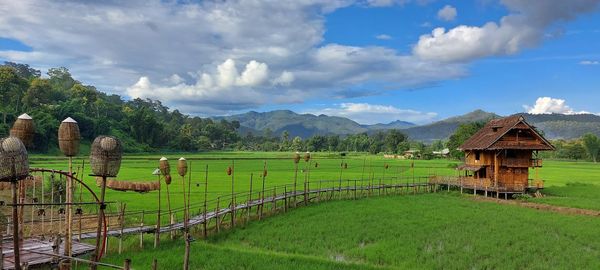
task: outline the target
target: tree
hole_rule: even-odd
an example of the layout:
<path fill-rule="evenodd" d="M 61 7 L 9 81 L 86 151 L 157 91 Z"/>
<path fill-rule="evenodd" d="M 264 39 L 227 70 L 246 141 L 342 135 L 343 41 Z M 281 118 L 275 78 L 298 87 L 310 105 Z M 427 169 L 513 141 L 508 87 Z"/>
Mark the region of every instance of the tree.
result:
<path fill-rule="evenodd" d="M 24 95 L 22 99 L 22 103 L 25 109 L 30 109 L 40 107 L 40 106 L 53 103 L 55 101 L 53 98 L 52 88 L 48 80 L 42 79 L 34 79 Z"/>
<path fill-rule="evenodd" d="M 6 61 L 3 66 L 13 68 L 18 75 L 19 76 L 25 79 L 29 79 L 38 78 L 41 76 L 41 72 L 38 70 L 32 68 L 27 64 L 23 64 L 11 62 Z"/>
<path fill-rule="evenodd" d="M 593 162 L 597 162 L 598 161 L 598 157 L 600 153 L 600 140 L 596 135 L 589 133 L 585 134 L 582 138 L 583 146 L 585 149 L 588 155 L 592 160 Z"/>
<path fill-rule="evenodd" d="M 297 136 L 292 140 L 292 144 L 291 147 L 293 151 L 298 151 L 302 150 L 302 139 L 298 136 Z"/>
<path fill-rule="evenodd" d="M 464 157 L 464 154 L 460 151 L 458 149 L 463 143 L 471 137 L 482 128 L 486 125 L 482 122 L 472 122 L 474 123 L 461 124 L 454 133 L 450 137 L 448 141 L 447 146 L 449 148 L 451 156 L 457 159 L 460 159 Z"/>
<path fill-rule="evenodd" d="M 407 136 L 403 133 L 398 130 L 394 129 L 390 129 L 385 136 L 384 143 L 385 147 L 385 151 L 391 153 L 397 153 L 399 144 L 407 140 Z"/>

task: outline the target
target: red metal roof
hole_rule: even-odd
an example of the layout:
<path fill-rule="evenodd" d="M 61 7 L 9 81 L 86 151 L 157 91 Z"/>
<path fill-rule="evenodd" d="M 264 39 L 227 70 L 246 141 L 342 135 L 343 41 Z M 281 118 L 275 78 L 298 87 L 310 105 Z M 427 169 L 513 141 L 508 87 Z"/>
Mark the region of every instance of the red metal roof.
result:
<path fill-rule="evenodd" d="M 530 125 L 527 123 L 522 115 L 513 115 L 513 116 L 491 120 L 489 123 L 470 138 L 458 149 L 463 150 L 491 150 L 510 149 L 533 150 L 554 150 L 554 147 Z M 534 136 L 539 138 L 540 143 L 523 142 L 513 141 L 498 141 L 510 131 L 515 128 L 522 129 L 523 125 L 529 129 Z"/>

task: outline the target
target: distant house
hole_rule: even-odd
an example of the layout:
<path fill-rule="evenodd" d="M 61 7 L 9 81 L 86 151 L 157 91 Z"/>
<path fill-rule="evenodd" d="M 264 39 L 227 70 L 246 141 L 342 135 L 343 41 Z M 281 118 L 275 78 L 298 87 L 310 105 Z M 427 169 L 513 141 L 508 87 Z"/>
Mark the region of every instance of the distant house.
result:
<path fill-rule="evenodd" d="M 444 149 L 440 151 L 433 151 L 432 154 L 437 157 L 448 157 L 450 152 L 451 151 L 447 148 Z"/>
<path fill-rule="evenodd" d="M 522 191 L 528 187 L 529 167 L 542 167 L 542 160 L 538 158 L 538 151 L 554 150 L 554 146 L 524 120 L 524 118 L 520 115 L 493 120 L 463 144 L 459 149 L 465 152 L 465 164 L 458 168 L 471 172 L 474 179 L 487 178 L 493 181 L 493 185 L 509 191 Z"/>
<path fill-rule="evenodd" d="M 544 188 L 541 180 L 530 184 L 529 175 L 529 168 L 538 168 L 542 166 L 542 162 L 537 152 L 554 150 L 554 146 L 530 125 L 525 120 L 520 114 L 514 116 L 492 120 L 483 128 L 466 141 L 459 149 L 465 153 L 465 163 L 456 168 L 464 172 L 463 176 L 456 178 L 445 177 L 433 179 L 435 183 L 442 184 L 446 183 L 452 186 L 457 186 L 475 190 L 482 190 L 494 192 L 498 194 L 524 193 L 530 188 Z"/>
<path fill-rule="evenodd" d="M 420 151 L 418 150 L 408 150 L 403 152 L 403 158 L 405 159 L 409 159 L 420 158 Z"/>

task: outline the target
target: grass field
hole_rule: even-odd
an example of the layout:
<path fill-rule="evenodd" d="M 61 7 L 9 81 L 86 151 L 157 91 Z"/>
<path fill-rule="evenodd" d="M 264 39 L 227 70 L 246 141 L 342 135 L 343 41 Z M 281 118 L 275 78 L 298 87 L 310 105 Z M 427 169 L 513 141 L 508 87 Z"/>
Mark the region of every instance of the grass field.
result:
<path fill-rule="evenodd" d="M 272 217 L 260 222 L 252 222 L 245 228 L 222 233 L 207 240 L 199 240 L 193 243 L 192 269 L 325 269 L 488 268 L 514 268 L 535 269 L 558 268 L 598 268 L 600 245 L 592 240 L 599 232 L 600 222 L 597 218 L 564 215 L 484 202 L 475 202 L 463 196 L 452 193 L 363 199 L 358 201 L 334 201 L 292 211 L 288 214 Z M 254 174 L 254 189 L 261 185 L 260 175 L 266 160 L 268 173 L 265 185 L 269 187 L 294 183 L 294 164 L 289 153 L 226 153 L 184 154 L 191 164 L 192 178 L 192 204 L 203 201 L 205 168 L 208 164 L 208 200 L 231 193 L 231 177 L 225 173 L 234 159 L 235 192 L 248 191 L 250 174 Z M 600 165 L 587 162 L 546 161 L 537 173 L 545 182 L 545 198 L 529 198 L 533 202 L 600 210 Z M 413 173 L 410 160 L 388 160 L 381 157 L 356 154 L 342 158 L 336 153 L 316 153 L 310 164 L 310 180 L 334 180 L 331 185 L 336 185 L 338 179 L 364 180 L 385 177 L 387 183 L 411 180 Z M 120 265 L 125 257 L 132 258 L 135 269 L 147 269 L 153 258 L 159 258 L 160 269 L 180 268 L 183 251 L 182 239 L 169 241 L 167 236 L 157 251 L 152 248 L 152 236 L 147 236 L 145 252 L 138 252 L 136 237 L 126 238 L 127 253 L 115 255 L 115 239 L 111 239 L 110 253 L 106 260 Z M 158 166 L 159 155 L 138 155 L 124 157 L 118 180 L 157 180 L 151 173 Z M 108 190 L 107 200 L 127 203 L 128 211 L 157 209 L 157 193 L 142 194 Z M 414 171 L 415 176 L 442 175 L 457 175 L 452 166 L 459 161 L 437 160 L 424 161 L 416 160 Z M 180 154 L 166 155 L 171 161 L 173 180 L 170 189 L 173 209 L 182 205 L 182 185 L 174 167 Z M 31 166 L 58 169 L 67 169 L 66 160 L 45 156 L 33 156 Z M 302 184 L 308 164 L 300 160 L 298 175 L 299 189 Z M 85 182 L 96 188 L 87 168 L 83 174 Z M 162 208 L 166 209 L 166 196 L 163 191 Z M 348 169 L 340 169 L 341 162 L 348 163 Z M 146 222 L 153 222 L 156 217 L 146 216 Z M 535 170 L 530 170 L 531 179 L 536 176 Z M 384 164 L 388 164 L 390 169 L 384 170 Z M 109 209 L 116 212 L 116 204 Z"/>
<path fill-rule="evenodd" d="M 436 194 L 393 196 L 364 199 L 356 201 L 333 201 L 294 210 L 287 214 L 275 216 L 260 222 L 253 222 L 246 227 L 212 236 L 206 241 L 193 242 L 192 269 L 414 269 L 550 269 L 597 269 L 600 265 L 600 242 L 595 240 L 600 232 L 600 219 L 594 217 L 572 216 L 486 202 L 477 202 L 453 193 L 448 195 L 442 193 Z M 126 256 L 131 258 L 136 269 L 148 269 L 153 258 L 158 258 L 160 269 L 175 269 L 181 266 L 183 250 L 180 239 L 178 243 L 169 242 L 156 251 L 149 247 L 147 251 L 108 256 L 107 261 L 120 264 Z"/>
<path fill-rule="evenodd" d="M 176 160 L 183 155 L 190 161 L 192 176 L 191 202 L 197 204 L 203 201 L 205 169 L 208 165 L 208 201 L 218 196 L 231 193 L 231 177 L 226 174 L 226 170 L 234 160 L 235 192 L 246 192 L 250 187 L 250 174 L 254 174 L 253 182 L 255 190 L 261 183 L 260 175 L 266 160 L 268 174 L 265 185 L 267 188 L 287 184 L 292 184 L 294 180 L 294 165 L 291 153 L 274 152 L 270 153 L 256 152 L 216 152 L 218 153 L 186 154 L 172 154 L 167 156 L 171 161 L 171 167 L 176 166 Z M 600 208 L 600 198 L 596 199 L 600 185 L 600 165 L 587 162 L 545 161 L 543 168 L 539 169 L 539 177 L 545 181 L 547 192 L 553 198 L 535 199 L 541 202 L 566 206 Z M 361 154 L 349 155 L 342 160 L 338 153 L 314 153 L 310 165 L 310 177 L 311 181 L 322 180 L 332 180 L 334 185 L 338 178 L 367 181 L 370 177 L 378 179 L 385 175 L 386 182 L 403 181 L 411 181 L 413 173 L 410 168 L 411 160 L 395 160 L 385 159 L 380 156 L 372 156 Z M 156 181 L 157 177 L 151 174 L 158 165 L 159 155 L 129 155 L 124 158 L 118 180 Z M 126 203 L 129 210 L 152 210 L 157 208 L 157 193 L 140 194 L 133 192 L 124 192 L 107 190 L 107 200 Z M 456 171 L 449 166 L 459 162 L 444 160 L 415 160 L 414 176 L 441 175 L 457 175 Z M 33 156 L 31 166 L 67 170 L 67 159 L 47 156 Z M 181 179 L 173 168 L 172 172 L 174 181 L 170 186 L 171 202 L 173 209 L 183 205 Z M 298 175 L 298 181 L 300 187 L 305 175 L 307 163 L 300 161 Z M 94 181 L 90 176 L 87 164 L 85 172 L 81 173 L 85 181 L 97 191 Z M 75 168 L 81 166 L 83 159 L 75 159 Z M 162 208 L 166 209 L 166 196 L 163 191 Z M 575 193 L 575 183 L 585 184 Z M 341 162 L 349 164 L 347 169 L 340 169 Z M 530 170 L 531 178 L 535 178 L 535 170 Z M 115 203 L 108 210 L 117 211 Z M 390 169 L 384 170 L 384 164 L 388 164 Z M 215 207 L 214 202 L 210 202 L 208 207 Z M 88 201 L 92 198 L 88 196 L 83 199 Z"/>

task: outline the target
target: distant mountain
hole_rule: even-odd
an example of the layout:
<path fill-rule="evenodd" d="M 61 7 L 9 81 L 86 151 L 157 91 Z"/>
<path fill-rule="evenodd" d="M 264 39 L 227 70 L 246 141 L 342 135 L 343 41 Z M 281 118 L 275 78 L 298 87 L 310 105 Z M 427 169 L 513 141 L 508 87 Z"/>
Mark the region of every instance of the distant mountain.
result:
<path fill-rule="evenodd" d="M 245 134 L 249 132 L 261 135 L 266 128 L 271 130 L 273 135 L 278 136 L 284 131 L 288 131 L 291 137 L 299 136 L 305 139 L 314 135 L 343 135 L 367 132 L 372 133 L 378 130 L 401 129 L 413 140 L 428 142 L 447 139 L 456 129 L 461 124 L 480 121 L 486 122 L 492 119 L 502 117 L 497 114 L 478 110 L 459 116 L 452 117 L 426 125 L 418 126 L 412 123 L 399 120 L 385 124 L 363 125 L 343 117 L 307 114 L 300 114 L 287 110 L 277 110 L 268 112 L 256 112 L 252 111 L 247 113 L 223 117 L 215 117 L 215 119 L 225 119 L 229 121 L 238 120 L 241 126 L 240 133 Z M 540 115 L 524 114 L 528 122 L 543 131 L 548 139 L 571 139 L 578 138 L 589 132 L 600 135 L 600 116 L 589 114 L 570 115 L 556 114 L 544 114 Z"/>
<path fill-rule="evenodd" d="M 412 140 L 425 141 L 427 142 L 436 140 L 447 139 L 456 129 L 461 124 L 480 121 L 486 122 L 492 119 L 501 117 L 495 113 L 491 113 L 480 110 L 477 110 L 461 116 L 452 117 L 440 121 L 425 125 L 408 128 L 403 130 Z"/>
<path fill-rule="evenodd" d="M 397 129 L 403 129 L 413 127 L 417 126 L 416 125 L 416 124 L 409 122 L 398 120 L 386 124 L 380 123 L 372 125 L 362 125 L 365 127 L 371 130 L 378 130 Z"/>
<path fill-rule="evenodd" d="M 288 131 L 291 137 L 299 136 L 305 138 L 315 135 L 325 135 L 336 134 L 340 135 L 349 134 L 354 134 L 368 131 L 369 129 L 347 118 L 333 116 L 306 114 L 298 114 L 292 111 L 286 110 L 277 110 L 268 112 L 258 112 L 252 111 L 247 113 L 223 117 L 217 117 L 217 119 L 223 118 L 229 121 L 238 120 L 241 126 L 260 132 L 266 129 L 270 129 L 274 135 L 279 135 L 284 131 Z"/>
<path fill-rule="evenodd" d="M 240 133 L 245 134 L 249 132 L 260 134 L 266 129 L 270 129 L 274 135 L 278 136 L 284 131 L 288 131 L 291 137 L 299 136 L 305 138 L 315 135 L 343 135 L 367 132 L 375 130 L 398 129 L 402 129 L 415 126 L 415 124 L 408 122 L 399 120 L 386 124 L 362 125 L 354 121 L 347 118 L 334 116 L 306 114 L 299 114 L 289 110 L 277 110 L 268 112 L 259 112 L 251 111 L 247 113 L 221 117 L 214 117 L 214 119 L 225 119 L 229 121 L 238 120 L 241 126 Z"/>
<path fill-rule="evenodd" d="M 578 138 L 587 133 L 593 133 L 600 136 L 600 116 L 591 114 L 578 114 L 574 115 L 552 114 L 524 114 L 524 116 L 529 123 L 535 126 L 544 133 L 547 138 L 552 139 L 571 139 Z"/>

